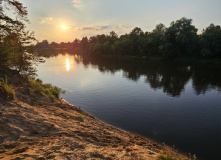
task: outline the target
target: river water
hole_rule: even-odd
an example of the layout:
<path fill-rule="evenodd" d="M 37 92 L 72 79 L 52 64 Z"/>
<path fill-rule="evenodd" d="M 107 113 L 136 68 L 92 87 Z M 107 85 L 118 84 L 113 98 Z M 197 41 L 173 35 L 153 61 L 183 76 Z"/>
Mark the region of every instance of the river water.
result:
<path fill-rule="evenodd" d="M 44 59 L 47 61 L 37 67 L 38 78 L 42 79 L 44 83 L 51 83 L 69 92 L 61 95 L 66 101 L 76 106 L 81 106 L 81 109 L 103 121 L 127 131 L 138 134 L 158 142 L 167 144 L 186 153 L 195 154 L 200 159 L 220 159 L 221 143 L 221 65 L 196 63 L 191 64 L 171 61 L 151 61 L 106 59 L 102 58 L 85 58 L 75 55 L 64 54 Z"/>

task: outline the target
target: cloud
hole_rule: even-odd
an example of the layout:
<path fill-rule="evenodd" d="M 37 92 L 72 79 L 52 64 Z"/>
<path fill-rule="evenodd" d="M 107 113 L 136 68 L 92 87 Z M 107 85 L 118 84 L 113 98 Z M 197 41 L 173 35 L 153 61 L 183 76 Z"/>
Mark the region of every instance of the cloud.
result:
<path fill-rule="evenodd" d="M 121 34 L 123 34 L 128 33 L 132 31 L 133 27 L 129 26 L 121 25 L 115 25 L 117 26 L 113 26 L 113 30 L 115 31 L 115 30 Z"/>
<path fill-rule="evenodd" d="M 119 25 L 92 25 L 94 26 L 79 27 L 75 28 L 75 30 L 84 31 L 110 31 L 114 30 L 123 32 L 130 32 L 133 28 L 129 26 Z"/>
<path fill-rule="evenodd" d="M 111 26 L 86 26 L 88 27 L 83 27 L 77 28 L 78 30 L 87 31 L 101 31 L 109 28 Z"/>
<path fill-rule="evenodd" d="M 51 24 L 53 20 L 53 18 L 51 17 L 46 17 L 44 18 L 40 21 L 38 22 L 41 24 Z"/>
<path fill-rule="evenodd" d="M 132 31 L 133 27 L 129 26 L 121 25 L 90 25 L 92 26 L 77 27 L 73 28 L 73 32 L 74 32 L 76 38 L 81 38 L 86 36 L 87 37 L 94 36 L 102 34 L 106 34 L 106 35 L 110 34 L 111 31 L 115 31 L 119 36 L 123 34 L 130 33 Z"/>
<path fill-rule="evenodd" d="M 84 7 L 84 2 L 83 4 L 82 0 L 73 0 L 74 7 L 76 8 L 80 8 Z"/>

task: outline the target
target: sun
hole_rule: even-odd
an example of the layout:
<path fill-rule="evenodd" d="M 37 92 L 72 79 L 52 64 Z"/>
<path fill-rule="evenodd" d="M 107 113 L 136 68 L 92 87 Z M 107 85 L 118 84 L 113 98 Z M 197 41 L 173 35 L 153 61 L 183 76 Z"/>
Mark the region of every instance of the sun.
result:
<path fill-rule="evenodd" d="M 69 28 L 67 26 L 63 25 L 62 24 L 62 29 L 67 30 Z"/>

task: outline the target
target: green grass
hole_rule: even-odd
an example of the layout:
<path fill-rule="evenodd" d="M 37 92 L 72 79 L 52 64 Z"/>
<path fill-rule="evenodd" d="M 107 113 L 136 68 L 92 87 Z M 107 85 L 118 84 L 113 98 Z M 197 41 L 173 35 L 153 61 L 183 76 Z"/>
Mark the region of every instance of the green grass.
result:
<path fill-rule="evenodd" d="M 13 85 L 8 84 L 7 75 L 4 80 L 0 81 L 0 93 L 4 95 L 4 96 L 7 100 L 11 100 L 15 99 L 15 92 L 12 86 Z"/>
<path fill-rule="evenodd" d="M 55 100 L 56 102 L 56 98 L 58 98 L 61 91 L 61 89 L 57 87 L 50 84 L 43 84 L 41 80 L 39 79 L 29 79 L 30 84 L 33 86 L 33 91 L 35 94 L 39 94 L 46 97 L 50 98 L 50 100 L 54 102 Z"/>
<path fill-rule="evenodd" d="M 48 96 L 52 102 L 55 102 L 56 100 L 55 96 L 53 94 L 49 94 Z"/>
<path fill-rule="evenodd" d="M 167 155 L 159 155 L 157 158 L 157 160 L 178 160 L 174 158 L 169 154 L 165 154 Z"/>
<path fill-rule="evenodd" d="M 84 121 L 84 117 L 82 113 L 79 113 L 78 119 L 82 122 Z"/>

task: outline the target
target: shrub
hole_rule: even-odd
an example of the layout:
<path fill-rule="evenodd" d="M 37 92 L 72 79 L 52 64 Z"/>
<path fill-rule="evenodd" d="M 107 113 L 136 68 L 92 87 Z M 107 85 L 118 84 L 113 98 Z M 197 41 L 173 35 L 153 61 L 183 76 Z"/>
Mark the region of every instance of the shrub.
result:
<path fill-rule="evenodd" d="M 44 91 L 42 84 L 42 81 L 39 81 L 39 79 L 35 80 L 36 79 L 29 79 L 29 81 L 33 87 L 34 88 L 34 92 L 37 94 L 39 94 L 44 95 L 43 91 Z"/>
<path fill-rule="evenodd" d="M 57 98 L 58 98 L 61 91 L 61 89 L 57 87 L 50 84 L 42 84 L 42 81 L 39 79 L 29 79 L 29 81 L 33 87 L 33 91 L 38 94 L 45 96 L 51 99 L 52 102 L 53 100 L 53 103 L 56 99 Z"/>
<path fill-rule="evenodd" d="M 171 154 L 167 154 L 165 155 L 159 155 L 157 158 L 157 160 L 177 160 L 170 155 Z"/>
<path fill-rule="evenodd" d="M 48 96 L 52 102 L 55 102 L 56 99 L 54 95 L 50 94 Z"/>
<path fill-rule="evenodd" d="M 11 84 L 10 86 L 8 83 L 7 76 L 5 76 L 5 79 L 1 81 L 0 82 L 0 93 L 2 93 L 7 100 L 11 100 L 15 99 L 15 92 Z"/>
<path fill-rule="evenodd" d="M 56 86 L 52 86 L 51 89 L 52 94 L 58 98 L 61 91 L 61 89 Z"/>

